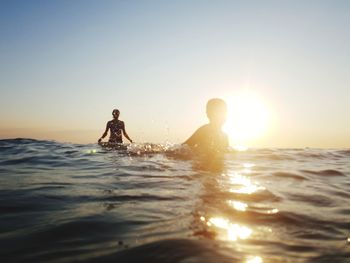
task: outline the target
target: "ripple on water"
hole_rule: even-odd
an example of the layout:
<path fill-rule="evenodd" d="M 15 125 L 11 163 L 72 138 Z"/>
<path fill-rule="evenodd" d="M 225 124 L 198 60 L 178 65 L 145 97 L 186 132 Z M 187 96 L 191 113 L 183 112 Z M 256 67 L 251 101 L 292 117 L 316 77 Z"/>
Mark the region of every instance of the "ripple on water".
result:
<path fill-rule="evenodd" d="M 305 193 L 307 194 L 299 193 L 291 193 L 287 194 L 288 199 L 291 200 L 299 202 L 307 203 L 317 207 L 317 206 L 328 207 L 332 207 L 334 204 L 334 202 L 332 198 L 324 195 L 318 194 L 312 194 L 312 195 Z"/>
<path fill-rule="evenodd" d="M 346 176 L 345 174 L 337 170 L 329 169 L 327 169 L 325 170 L 316 171 L 312 170 L 301 170 L 301 172 L 314 175 L 323 176 Z"/>
<path fill-rule="evenodd" d="M 272 174 L 272 175 L 276 177 L 289 178 L 299 180 L 309 180 L 304 176 L 288 172 L 276 172 Z"/>

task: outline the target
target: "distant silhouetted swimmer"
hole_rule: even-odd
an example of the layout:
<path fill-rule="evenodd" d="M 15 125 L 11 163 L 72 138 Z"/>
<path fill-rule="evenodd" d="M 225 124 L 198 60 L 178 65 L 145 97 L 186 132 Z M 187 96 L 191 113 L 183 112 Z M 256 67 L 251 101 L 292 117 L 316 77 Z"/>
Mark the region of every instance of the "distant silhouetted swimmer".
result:
<path fill-rule="evenodd" d="M 132 141 L 128 135 L 125 129 L 125 125 L 123 121 L 119 120 L 120 111 L 118 109 L 114 109 L 112 113 L 113 117 L 113 120 L 107 122 L 106 128 L 105 131 L 102 136 L 98 141 L 99 143 L 101 142 L 103 138 L 107 136 L 108 130 L 110 131 L 109 143 L 121 143 L 123 142 L 122 137 L 123 134 L 132 144 Z"/>
<path fill-rule="evenodd" d="M 222 127 L 226 120 L 227 110 L 227 106 L 224 100 L 216 98 L 208 100 L 206 107 L 206 111 L 209 123 L 198 128 L 192 136 L 187 140 L 183 143 L 200 150 L 209 151 L 226 151 L 229 145 L 228 138 L 226 134 L 222 131 Z"/>

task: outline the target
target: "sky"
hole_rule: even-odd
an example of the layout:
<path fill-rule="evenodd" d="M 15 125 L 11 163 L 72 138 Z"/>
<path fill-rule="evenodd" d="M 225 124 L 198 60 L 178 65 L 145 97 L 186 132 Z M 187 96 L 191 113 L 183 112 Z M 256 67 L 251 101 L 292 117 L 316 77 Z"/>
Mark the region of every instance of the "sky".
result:
<path fill-rule="evenodd" d="M 21 137 L 79 143 L 94 143 L 101 136 L 114 108 L 119 109 L 129 135 L 135 142 L 182 143 L 200 126 L 206 123 L 205 105 L 208 99 L 215 97 L 224 99 L 229 104 L 230 112 L 227 122 L 231 145 L 243 145 L 251 147 L 293 147 L 350 148 L 350 33 L 350 1 L 343 0 L 239 1 L 171 0 L 128 1 L 124 0 L 102 1 L 77 0 L 71 1 L 36 1 L 0 0 L 0 139 Z"/>

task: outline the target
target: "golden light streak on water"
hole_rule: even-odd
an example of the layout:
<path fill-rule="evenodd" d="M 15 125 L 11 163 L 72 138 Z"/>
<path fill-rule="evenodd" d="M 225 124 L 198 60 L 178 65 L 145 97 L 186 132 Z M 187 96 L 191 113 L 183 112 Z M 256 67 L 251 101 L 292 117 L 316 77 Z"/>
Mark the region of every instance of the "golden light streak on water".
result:
<path fill-rule="evenodd" d="M 248 227 L 237 224 L 232 223 L 228 220 L 223 218 L 217 217 L 215 218 L 210 218 L 208 223 L 210 223 L 214 226 L 225 231 L 225 234 L 223 238 L 228 240 L 231 241 L 236 241 L 239 239 L 246 239 L 252 234 L 252 230 Z"/>
<path fill-rule="evenodd" d="M 266 212 L 269 214 L 275 214 L 279 212 L 280 211 L 276 208 L 273 209 Z"/>
<path fill-rule="evenodd" d="M 245 168 L 251 168 L 255 166 L 255 164 L 251 163 L 244 163 L 243 166 Z"/>
<path fill-rule="evenodd" d="M 244 170 L 243 168 L 242 173 L 247 174 L 251 174 L 252 170 L 250 169 L 255 166 L 254 164 L 250 163 L 245 163 L 243 164 Z"/>
<path fill-rule="evenodd" d="M 262 263 L 263 261 L 261 257 L 257 256 L 252 256 L 254 257 L 249 257 L 246 262 L 247 263 Z"/>
<path fill-rule="evenodd" d="M 235 186 L 237 187 L 233 188 L 233 186 L 229 191 L 234 193 L 247 194 L 251 194 L 259 190 L 264 190 L 265 188 L 254 183 L 247 177 L 242 175 L 238 173 L 232 173 L 234 174 L 230 174 L 230 183 Z"/>
<path fill-rule="evenodd" d="M 248 205 L 242 202 L 229 200 L 228 203 L 235 209 L 239 211 L 246 211 L 247 207 L 248 207 Z"/>
<path fill-rule="evenodd" d="M 209 221 L 211 223 L 215 226 L 221 228 L 223 228 L 227 229 L 229 225 L 229 221 L 227 219 L 219 218 L 210 218 Z"/>
<path fill-rule="evenodd" d="M 249 148 L 243 145 L 236 145 L 232 147 L 234 148 L 233 149 L 240 152 L 247 151 L 248 149 Z"/>

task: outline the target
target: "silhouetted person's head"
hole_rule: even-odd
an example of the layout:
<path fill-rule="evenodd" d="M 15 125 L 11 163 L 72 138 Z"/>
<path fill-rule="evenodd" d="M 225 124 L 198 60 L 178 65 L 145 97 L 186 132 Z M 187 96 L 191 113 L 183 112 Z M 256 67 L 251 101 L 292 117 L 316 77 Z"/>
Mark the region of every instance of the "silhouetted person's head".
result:
<path fill-rule="evenodd" d="M 218 125 L 216 126 L 221 126 L 225 123 L 226 119 L 227 111 L 227 106 L 224 100 L 216 98 L 212 98 L 214 99 L 211 99 L 207 102 L 206 109 L 207 116 L 211 124 Z"/>
<path fill-rule="evenodd" d="M 114 109 L 112 112 L 112 114 L 114 118 L 114 119 L 118 119 L 120 114 L 120 111 L 118 109 Z"/>

